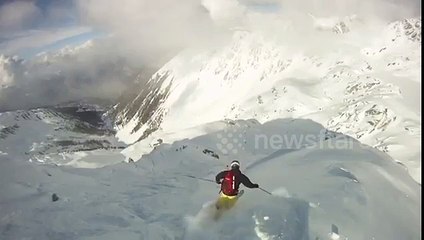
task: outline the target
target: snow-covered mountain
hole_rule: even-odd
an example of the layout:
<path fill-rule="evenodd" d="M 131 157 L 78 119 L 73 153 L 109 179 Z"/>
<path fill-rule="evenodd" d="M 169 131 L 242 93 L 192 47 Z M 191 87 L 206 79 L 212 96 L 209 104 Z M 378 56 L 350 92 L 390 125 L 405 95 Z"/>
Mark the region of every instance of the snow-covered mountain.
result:
<path fill-rule="evenodd" d="M 37 163 L 90 167 L 91 158 L 100 157 L 105 154 L 111 154 L 106 150 L 121 149 L 126 145 L 117 142 L 110 124 L 102 116 L 105 112 L 101 107 L 93 105 L 78 103 L 70 103 L 58 106 L 45 108 L 41 108 L 0 113 L 0 154 Z M 123 159 L 118 157 L 115 162 L 121 161 Z M 110 162 L 104 162 L 103 165 L 112 163 Z M 93 160 L 94 167 L 98 167 Z"/>
<path fill-rule="evenodd" d="M 133 148 L 144 149 L 130 156 L 134 159 L 139 159 L 144 154 L 150 152 L 158 141 L 172 143 L 175 139 L 166 136 L 206 123 L 223 119 L 245 119 L 254 118 L 263 123 L 270 120 L 289 117 L 311 119 L 320 123 L 331 130 L 346 134 L 389 154 L 397 161 L 407 166 L 410 173 L 416 181 L 420 182 L 421 170 L 420 152 L 421 122 L 420 114 L 421 56 L 421 19 L 412 18 L 391 23 L 375 32 L 367 38 L 362 37 L 364 33 L 358 30 L 366 26 L 357 24 L 343 34 L 338 34 L 333 31 L 324 32 L 326 41 L 315 45 L 328 45 L 324 48 L 300 51 L 276 40 L 270 40 L 259 34 L 242 31 L 236 32 L 231 43 L 223 48 L 201 52 L 191 49 L 181 53 L 156 72 L 140 91 L 137 97 L 116 106 L 117 138 L 130 144 L 135 143 Z"/>
<path fill-rule="evenodd" d="M 100 52 L 87 58 L 85 50 L 93 47 L 91 42 L 78 49 L 66 49 L 57 53 L 38 56 L 38 61 L 26 63 L 18 58 L 0 57 L 0 103 L 14 104 L 20 100 L 39 107 L 26 110 L 0 112 L 0 240 L 29 239 L 124 239 L 129 240 L 154 239 L 196 240 L 200 239 L 323 240 L 373 239 L 378 240 L 421 240 L 421 144 L 420 91 L 421 79 L 421 19 L 407 19 L 382 26 L 365 22 L 355 16 L 327 18 L 312 16 L 306 20 L 302 16 L 299 21 L 313 21 L 302 28 L 295 24 L 298 19 L 288 19 L 270 36 L 266 31 L 236 30 L 230 42 L 206 47 L 200 45 L 183 51 L 152 75 L 144 71 L 130 84 L 129 89 L 111 109 L 77 101 L 50 107 L 40 107 L 40 103 L 27 99 L 42 100 L 50 105 L 70 90 L 76 90 L 78 100 L 83 89 L 94 96 L 99 87 L 98 83 L 111 73 L 128 76 L 124 62 L 109 61 L 108 53 Z M 211 220 L 219 190 L 214 178 L 233 159 L 240 160 L 242 171 L 263 189 L 247 189 L 234 208 L 224 213 L 219 221 Z M 86 75 L 92 63 L 98 63 L 95 73 Z M 43 82 L 37 80 L 41 76 L 56 76 Z M 57 98 L 45 99 L 53 92 Z M 116 86 L 105 84 L 106 89 Z M 27 91 L 15 91 L 24 87 Z"/>
<path fill-rule="evenodd" d="M 162 144 L 137 163 L 121 163 L 95 169 L 78 169 L 67 166 L 39 165 L 15 159 L 12 155 L 0 156 L 0 189 L 2 193 L 0 197 L 0 237 L 5 240 L 18 239 L 182 239 L 188 240 L 207 239 L 221 240 L 226 239 L 296 240 L 323 239 L 382 239 L 389 240 L 408 239 L 413 240 L 421 238 L 421 187 L 408 174 L 385 153 L 361 144 L 349 137 L 326 130 L 322 125 L 311 120 L 299 119 L 285 119 L 273 120 L 262 124 L 253 119 L 247 120 L 213 122 L 174 134 L 175 139 L 183 139 L 170 144 Z M 217 222 L 210 219 L 213 211 L 213 202 L 217 197 L 219 186 L 203 179 L 212 181 L 216 173 L 222 170 L 235 156 L 240 159 L 243 172 L 265 189 L 272 192 L 271 196 L 257 189 L 253 190 L 247 189 L 236 205 Z M 311 140 L 294 149 L 285 144 L 278 152 L 264 144 L 256 145 L 256 137 L 259 133 L 270 138 L 275 135 L 289 135 L 298 138 L 309 136 Z M 214 149 L 227 138 L 232 142 L 240 138 L 240 145 L 236 144 L 238 152 L 231 151 L 227 154 L 213 154 Z M 102 161 L 114 160 L 114 155 L 104 155 Z"/>

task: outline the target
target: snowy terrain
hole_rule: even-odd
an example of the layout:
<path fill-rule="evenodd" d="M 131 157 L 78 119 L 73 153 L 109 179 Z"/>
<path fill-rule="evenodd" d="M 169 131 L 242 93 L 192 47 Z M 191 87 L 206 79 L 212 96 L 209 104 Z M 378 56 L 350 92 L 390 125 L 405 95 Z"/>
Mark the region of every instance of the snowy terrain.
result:
<path fill-rule="evenodd" d="M 123 86 L 114 77 L 132 77 L 134 68 L 127 68 L 126 62 L 87 52 L 94 44 L 90 42 L 76 48 L 67 48 L 55 53 L 39 55 L 34 62 L 27 62 L 17 57 L 0 56 L 0 240 L 73 240 L 114 239 L 243 240 L 247 239 L 270 240 L 421 240 L 421 90 L 421 18 L 410 18 L 390 23 L 365 22 L 356 16 L 325 18 L 309 15 L 306 21 L 303 15 L 299 18 L 276 20 L 277 29 L 273 31 L 235 29 L 229 41 L 206 47 L 196 46 L 182 51 L 152 75 L 141 72 L 118 102 L 110 108 L 78 101 L 51 106 L 57 103 L 92 95 L 117 94 Z M 271 195 L 259 189 L 247 189 L 236 205 L 217 222 L 211 220 L 220 187 L 213 182 L 216 174 L 234 159 L 240 160 L 242 172 Z M 53 99 L 39 97 L 53 93 Z M 212 8 L 216 1 L 205 1 Z M 300 20 L 303 28 L 296 26 Z"/>
<path fill-rule="evenodd" d="M 81 169 L 68 166 L 40 165 L 6 155 L 0 156 L 1 174 L 0 188 L 2 193 L 0 200 L 0 239 L 220 239 L 298 239 L 382 239 L 386 240 L 411 239 L 421 239 L 421 188 L 408 174 L 386 154 L 360 144 L 351 138 L 325 130 L 321 125 L 311 120 L 297 119 L 280 119 L 261 124 L 255 120 L 231 122 L 219 121 L 191 130 L 199 133 L 208 129 L 210 133 L 159 146 L 142 161 L 134 163 L 121 163 L 96 169 Z M 218 185 L 186 176 L 211 179 L 234 157 L 240 159 L 245 173 L 262 187 L 273 192 L 273 197 L 259 190 L 248 190 L 235 207 L 216 223 L 209 219 L 210 203 L 217 197 Z M 281 144 L 281 150 L 276 152 L 265 145 L 256 146 L 256 134 L 268 136 L 275 134 L 295 136 L 311 136 L 314 141 L 303 142 L 300 149 Z M 218 144 L 233 133 L 241 143 L 236 154 L 232 151 L 227 156 L 211 154 Z M 58 201 L 52 202 L 53 193 L 59 197 Z"/>
<path fill-rule="evenodd" d="M 245 119 L 254 118 L 262 123 L 275 119 L 292 117 L 315 120 L 331 130 L 346 134 L 389 154 L 397 161 L 405 165 L 412 176 L 417 182 L 421 182 L 421 120 L 420 116 L 421 54 L 421 19 L 411 18 L 370 29 L 360 22 L 348 23 L 342 22 L 344 27 L 351 26 L 351 30 L 339 35 L 338 25 L 328 31 L 319 30 L 314 33 L 320 43 L 295 45 L 292 39 L 270 39 L 259 34 L 242 31 L 236 31 L 230 44 L 212 51 L 186 50 L 170 61 L 152 77 L 137 97 L 126 103 L 120 103 L 116 106 L 117 138 L 129 144 L 137 142 L 135 147 L 144 151 L 131 152 L 131 157 L 136 160 L 152 150 L 152 145 L 159 139 L 170 144 L 175 140 L 167 135 L 209 122 L 224 119 Z M 366 40 L 361 36 L 368 34 Z"/>
<path fill-rule="evenodd" d="M 71 103 L 54 107 L 0 113 L 0 154 L 34 162 L 39 163 L 63 165 L 70 165 L 76 167 L 97 167 L 111 164 L 119 162 L 123 160 L 122 155 L 118 152 L 126 145 L 117 142 L 113 135 L 114 133 L 110 125 L 102 119 L 103 110 L 97 106 Z M 101 158 L 112 154 L 118 157 L 113 161 L 96 161 L 96 158 Z M 115 149 L 116 153 L 110 151 Z"/>

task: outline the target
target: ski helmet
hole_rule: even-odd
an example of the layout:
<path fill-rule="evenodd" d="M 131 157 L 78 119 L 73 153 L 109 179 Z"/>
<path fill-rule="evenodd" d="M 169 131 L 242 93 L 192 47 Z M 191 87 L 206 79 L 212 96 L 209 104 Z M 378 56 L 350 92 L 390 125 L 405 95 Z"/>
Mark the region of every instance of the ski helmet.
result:
<path fill-rule="evenodd" d="M 235 160 L 233 160 L 230 165 L 231 169 L 239 169 L 240 168 L 240 164 L 239 161 Z"/>

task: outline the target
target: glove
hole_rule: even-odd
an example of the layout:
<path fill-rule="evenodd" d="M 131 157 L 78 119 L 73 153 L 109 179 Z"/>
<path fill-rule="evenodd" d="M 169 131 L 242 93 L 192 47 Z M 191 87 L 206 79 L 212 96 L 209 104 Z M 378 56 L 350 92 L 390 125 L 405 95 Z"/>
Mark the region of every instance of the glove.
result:
<path fill-rule="evenodd" d="M 254 184 L 254 188 L 259 188 L 259 185 L 258 184 Z"/>

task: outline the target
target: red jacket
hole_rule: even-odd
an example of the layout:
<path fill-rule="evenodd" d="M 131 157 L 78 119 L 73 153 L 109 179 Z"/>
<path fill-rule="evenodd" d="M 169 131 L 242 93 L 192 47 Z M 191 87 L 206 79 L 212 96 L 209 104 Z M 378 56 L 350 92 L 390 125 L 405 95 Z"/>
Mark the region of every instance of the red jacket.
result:
<path fill-rule="evenodd" d="M 237 195 L 239 188 L 239 187 L 241 183 L 245 186 L 249 188 L 256 188 L 260 187 L 256 184 L 252 183 L 248 177 L 242 173 L 241 172 L 241 171 L 237 169 L 232 169 L 234 170 L 226 170 L 221 172 L 216 175 L 216 182 L 220 184 L 221 184 L 221 191 L 223 190 L 223 186 L 222 181 L 225 177 L 228 172 L 233 171 L 235 178 L 235 193 L 233 194 L 226 194 L 225 192 L 226 195 L 233 196 Z"/>

